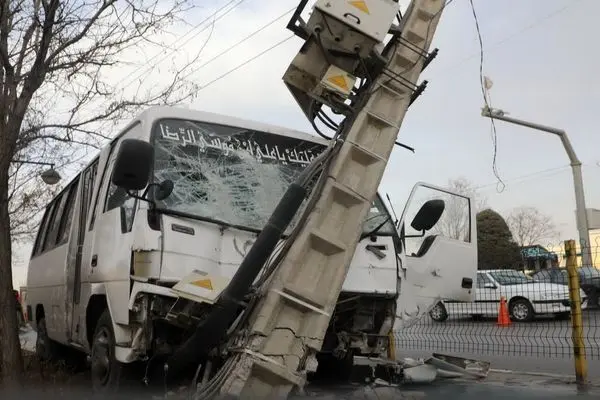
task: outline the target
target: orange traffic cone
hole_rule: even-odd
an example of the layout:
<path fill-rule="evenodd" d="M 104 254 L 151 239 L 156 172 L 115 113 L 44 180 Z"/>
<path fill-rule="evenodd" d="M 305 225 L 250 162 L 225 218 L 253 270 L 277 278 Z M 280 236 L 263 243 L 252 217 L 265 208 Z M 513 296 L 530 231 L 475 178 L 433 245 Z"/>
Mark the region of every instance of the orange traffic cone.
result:
<path fill-rule="evenodd" d="M 505 297 L 503 296 L 502 295 L 500 302 L 498 317 L 497 321 L 497 325 L 502 327 L 506 327 L 511 325 L 511 322 L 507 306 Z"/>

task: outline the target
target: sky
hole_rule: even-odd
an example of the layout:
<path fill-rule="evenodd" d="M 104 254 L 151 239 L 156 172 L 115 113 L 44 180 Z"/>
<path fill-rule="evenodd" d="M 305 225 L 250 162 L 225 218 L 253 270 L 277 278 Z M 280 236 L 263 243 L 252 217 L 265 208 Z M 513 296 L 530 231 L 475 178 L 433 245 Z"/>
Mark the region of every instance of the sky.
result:
<path fill-rule="evenodd" d="M 389 194 L 396 212 L 401 212 L 414 183 L 421 181 L 445 187 L 450 179 L 463 177 L 474 183 L 491 208 L 506 216 L 514 207 L 532 206 L 552 216 L 558 231 L 555 241 L 576 238 L 573 181 L 567 157 L 558 137 L 496 120 L 497 147 L 494 151 L 490 120 L 480 115 L 483 100 L 480 83 L 480 45 L 469 0 L 454 0 L 443 12 L 432 46 L 439 48 L 439 55 L 420 77 L 429 81 L 426 91 L 409 109 L 397 139 L 415 148 L 415 154 L 398 147 L 393 152 L 380 187 L 380 192 Z M 566 130 L 577 154 L 582 162 L 587 208 L 600 208 L 600 135 L 594 134 L 597 108 L 600 103 L 600 81 L 595 77 L 600 57 L 591 50 L 597 47 L 600 26 L 594 16 L 600 15 L 600 2 L 593 0 L 506 0 L 502 2 L 474 0 L 483 44 L 483 73 L 492 80 L 491 105 L 509 112 L 510 116 Z M 249 63 L 244 62 L 292 35 L 285 27 L 298 0 L 245 0 L 211 24 L 203 21 L 230 0 L 199 1 L 200 8 L 186 16 L 189 26 L 176 26 L 171 29 L 178 53 L 152 60 L 150 68 L 160 60 L 173 61 L 202 50 L 196 71 L 187 78 L 200 86 L 197 96 L 187 107 L 313 132 L 310 125 L 280 78 L 302 44 L 301 39 L 295 37 L 268 51 Z M 25 285 L 29 247 L 17 248 L 13 273 L 15 286 Z M 142 74 L 146 86 L 164 83 L 164 69 L 154 68 L 151 72 L 138 68 L 135 74 Z M 212 61 L 215 56 L 289 10 L 288 14 L 231 51 Z M 122 71 L 112 71 L 116 79 L 136 79 Z M 499 174 L 505 186 L 499 185 L 493 170 L 494 153 Z M 403 11 L 409 1 L 400 1 Z"/>

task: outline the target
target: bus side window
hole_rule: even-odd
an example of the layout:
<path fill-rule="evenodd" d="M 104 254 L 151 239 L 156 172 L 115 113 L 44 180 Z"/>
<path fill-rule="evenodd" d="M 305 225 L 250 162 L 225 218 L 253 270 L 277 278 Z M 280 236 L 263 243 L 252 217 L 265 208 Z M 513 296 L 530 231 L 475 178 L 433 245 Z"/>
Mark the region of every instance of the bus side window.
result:
<path fill-rule="evenodd" d="M 118 142 L 117 141 L 113 141 L 110 146 L 108 159 L 104 167 L 100 171 L 99 178 L 97 194 L 96 192 L 94 197 L 93 193 L 92 196 L 94 199 L 91 211 L 89 226 L 90 231 L 94 228 L 97 212 L 100 207 L 104 208 L 99 200 L 102 192 L 105 185 L 105 181 L 107 177 L 107 171 L 111 166 L 111 160 L 114 156 L 115 150 L 117 146 Z M 95 166 L 96 175 L 99 164 Z M 94 188 L 95 182 L 92 186 L 92 190 L 96 189 Z"/>
<path fill-rule="evenodd" d="M 131 232 L 135 213 L 136 199 L 132 198 L 123 188 L 118 187 L 112 183 L 112 178 L 107 192 L 104 210 L 106 212 L 118 207 L 121 209 L 121 228 L 122 233 Z M 110 164 L 112 170 L 116 153 L 115 151 Z"/>
<path fill-rule="evenodd" d="M 72 219 L 73 215 L 74 207 L 75 200 L 79 182 L 79 179 L 76 179 L 71 185 L 68 194 L 63 214 L 57 235 L 57 247 L 67 243 L 69 236 Z"/>
<path fill-rule="evenodd" d="M 112 183 L 112 169 L 118 152 L 117 150 L 124 135 L 128 134 L 132 137 L 138 137 L 142 132 L 141 121 L 137 121 L 125 131 L 121 132 L 111 144 L 108 157 L 105 168 L 102 170 L 98 192 L 95 199 L 90 220 L 90 224 L 89 229 L 92 230 L 95 222 L 97 212 L 104 213 L 116 207 L 120 207 L 121 213 L 121 229 L 123 233 L 130 232 L 133 224 L 134 211 L 137 204 L 137 201 L 126 194 L 121 193 L 122 199 L 110 199 L 115 192 L 116 188 Z M 103 203 L 100 199 L 104 187 L 107 187 Z M 108 183 L 105 179 L 109 179 Z"/>
<path fill-rule="evenodd" d="M 32 253 L 32 258 L 40 254 L 41 254 L 42 245 L 44 241 L 46 234 L 49 220 L 52 214 L 55 202 L 51 202 L 46 208 L 42 221 L 39 227 L 38 232 Z"/>
<path fill-rule="evenodd" d="M 81 220 L 84 227 L 87 226 L 88 217 L 93 195 L 94 185 L 98 167 L 99 159 L 95 159 L 97 160 L 84 172 L 82 182 L 83 187 L 82 194 L 82 202 L 81 211 L 82 213 Z"/>
<path fill-rule="evenodd" d="M 48 226 L 47 232 L 42 246 L 42 252 L 52 250 L 55 246 L 58 230 L 58 228 L 63 211 L 67 196 L 67 193 L 63 191 L 56 200 L 56 204 L 50 220 Z"/>

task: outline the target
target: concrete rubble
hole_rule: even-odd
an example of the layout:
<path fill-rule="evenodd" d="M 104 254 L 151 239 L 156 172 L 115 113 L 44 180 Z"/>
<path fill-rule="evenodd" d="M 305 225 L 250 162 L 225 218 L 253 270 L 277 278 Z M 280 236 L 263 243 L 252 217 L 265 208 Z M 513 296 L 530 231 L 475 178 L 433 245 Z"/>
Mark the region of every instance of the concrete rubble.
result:
<path fill-rule="evenodd" d="M 394 371 L 395 379 L 390 379 L 390 384 L 402 385 L 409 384 L 417 384 L 430 383 L 438 379 L 462 378 L 465 379 L 483 379 L 487 377 L 490 369 L 490 362 L 440 354 L 434 354 L 426 359 L 420 359 L 406 358 L 396 361 L 377 359 L 372 359 L 365 357 L 355 357 L 355 364 L 374 367 L 377 365 L 385 365 Z"/>
<path fill-rule="evenodd" d="M 394 379 L 394 383 L 381 379 L 372 379 L 365 375 L 365 382 L 336 388 L 307 387 L 304 394 L 293 396 L 292 399 L 308 399 L 331 400 L 337 399 L 356 400 L 408 399 L 413 400 L 422 399 L 426 397 L 425 391 L 418 390 L 418 386 L 432 384 L 438 380 L 446 379 L 479 380 L 486 378 L 490 369 L 490 364 L 486 362 L 439 354 L 434 354 L 426 359 L 417 359 L 407 358 L 394 362 L 388 360 L 372 359 L 357 356 L 357 364 L 374 366 L 386 361 L 392 368 L 392 363 L 398 366 L 398 374 L 401 379 Z"/>

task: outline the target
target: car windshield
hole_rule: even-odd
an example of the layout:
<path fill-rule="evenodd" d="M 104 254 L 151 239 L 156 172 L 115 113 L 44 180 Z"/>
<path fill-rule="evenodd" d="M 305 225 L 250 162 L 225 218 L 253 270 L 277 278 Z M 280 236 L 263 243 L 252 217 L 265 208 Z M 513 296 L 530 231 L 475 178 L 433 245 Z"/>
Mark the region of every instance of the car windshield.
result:
<path fill-rule="evenodd" d="M 551 275 L 550 272 L 546 271 L 542 271 L 535 273 L 532 275 L 532 279 L 536 281 L 540 281 L 549 280 Z"/>
<path fill-rule="evenodd" d="M 580 267 L 578 271 L 580 276 L 584 277 L 585 278 L 600 278 L 600 272 L 597 268 L 588 266 L 589 267 Z"/>
<path fill-rule="evenodd" d="M 501 285 L 511 285 L 524 284 L 533 281 L 523 273 L 518 271 L 512 270 L 507 270 L 503 271 L 494 271 L 489 273 L 493 278 L 495 280 Z"/>
<path fill-rule="evenodd" d="M 285 192 L 312 160 L 325 150 L 325 146 L 314 142 L 276 134 L 210 123 L 175 119 L 163 119 L 156 124 L 153 131 L 153 143 L 155 148 L 154 183 L 168 179 L 174 182 L 174 189 L 171 195 L 160 202 L 160 206 L 167 209 L 225 222 L 229 224 L 260 230 L 265 224 Z M 367 216 L 363 230 L 368 233 L 380 225 L 390 216 L 378 196 Z M 377 233 L 386 235 L 394 232 L 393 222 L 389 220 Z"/>

